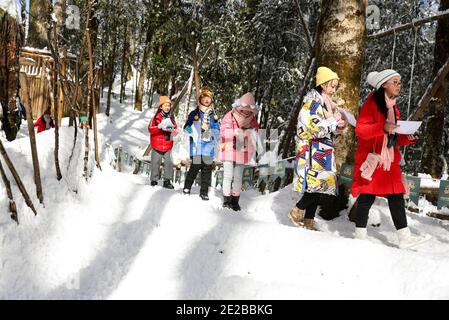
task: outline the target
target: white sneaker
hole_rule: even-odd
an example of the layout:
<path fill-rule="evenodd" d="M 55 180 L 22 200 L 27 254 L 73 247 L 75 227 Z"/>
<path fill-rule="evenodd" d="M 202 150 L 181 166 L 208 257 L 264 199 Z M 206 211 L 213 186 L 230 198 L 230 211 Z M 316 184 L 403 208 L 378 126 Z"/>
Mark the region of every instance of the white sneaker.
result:
<path fill-rule="evenodd" d="M 355 228 L 354 237 L 355 239 L 364 240 L 366 239 L 367 235 L 367 229 L 365 228 L 361 228 L 357 227 Z"/>
<path fill-rule="evenodd" d="M 407 227 L 396 231 L 398 232 L 397 233 L 398 237 L 398 244 L 399 248 L 404 249 L 410 248 L 423 243 L 433 238 L 429 235 L 412 235 L 410 229 Z"/>

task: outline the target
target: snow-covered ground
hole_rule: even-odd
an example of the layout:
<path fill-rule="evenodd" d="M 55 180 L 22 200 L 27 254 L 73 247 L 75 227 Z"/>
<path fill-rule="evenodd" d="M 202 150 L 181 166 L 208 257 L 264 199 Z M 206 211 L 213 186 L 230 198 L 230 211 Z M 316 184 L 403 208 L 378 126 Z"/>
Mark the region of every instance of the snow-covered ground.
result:
<path fill-rule="evenodd" d="M 266 196 L 254 191 L 243 192 L 241 200 L 242 211 L 238 213 L 221 208 L 221 191 L 211 189 L 209 203 L 198 198 L 198 187 L 194 188 L 191 196 L 183 196 L 179 184 L 174 191 L 149 186 L 147 177 L 113 170 L 109 163 L 110 154 L 106 144 L 121 145 L 130 153 L 140 154 L 148 144 L 147 126 L 153 110 L 136 113 L 128 105 L 120 106 L 115 102 L 109 118 L 99 114 L 99 136 L 101 144 L 102 171 L 96 169 L 92 157 L 90 163 L 91 176 L 87 183 L 82 175 L 84 135 L 80 131 L 73 158 L 69 161 L 73 145 L 73 128 L 62 126 L 60 158 L 64 180 L 56 181 L 53 157 L 54 131 L 48 131 L 37 135 L 45 201 L 43 206 L 39 204 L 35 195 L 29 142 L 26 136 L 26 124 L 21 129 L 22 138 L 10 143 L 4 143 L 26 185 L 38 212 L 37 217 L 28 209 L 13 182 L 13 190 L 18 207 L 20 226 L 9 218 L 7 197 L 3 187 L 0 191 L 0 299 L 303 299 L 384 299 L 449 298 L 449 223 L 428 217 L 424 213 L 436 209 L 423 199 L 420 203 L 421 213 L 407 213 L 411 231 L 431 234 L 433 239 L 411 250 L 398 250 L 394 230 L 385 201 L 378 198 L 372 210 L 371 223 L 381 221 L 381 227 L 368 227 L 369 241 L 352 240 L 353 224 L 348 221 L 346 211 L 333 221 L 316 220 L 321 232 L 308 231 L 292 226 L 286 215 L 299 198 L 289 187 Z"/>

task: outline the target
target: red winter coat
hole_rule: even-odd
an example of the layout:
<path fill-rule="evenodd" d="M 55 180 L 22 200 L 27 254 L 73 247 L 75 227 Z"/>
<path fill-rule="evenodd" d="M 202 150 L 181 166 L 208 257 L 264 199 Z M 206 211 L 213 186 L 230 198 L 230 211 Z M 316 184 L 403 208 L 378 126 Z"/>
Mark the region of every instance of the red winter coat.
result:
<path fill-rule="evenodd" d="M 152 120 L 148 127 L 148 131 L 150 132 L 151 136 L 151 146 L 156 150 L 162 152 L 166 152 L 172 149 L 173 147 L 172 133 L 169 131 L 164 131 L 158 128 L 158 125 L 162 122 L 163 118 L 162 113 L 158 111 Z M 175 130 L 177 129 L 177 125 L 175 120 L 173 116 L 170 117 L 174 125 Z"/>
<path fill-rule="evenodd" d="M 398 194 L 405 193 L 400 166 L 401 155 L 398 147 L 408 145 L 415 142 L 408 140 L 407 135 L 398 134 L 397 144 L 394 149 L 394 160 L 389 171 L 385 171 L 382 167 L 378 167 L 372 175 L 372 182 L 361 177 L 360 165 L 366 160 L 368 153 L 373 152 L 373 147 L 375 147 L 375 153 L 380 154 L 382 148 L 384 133 L 385 135 L 384 127 L 386 120 L 385 116 L 380 112 L 375 101 L 373 94 L 371 94 L 363 106 L 358 117 L 355 132 L 358 138 L 358 144 L 354 164 L 354 173 L 351 194 L 355 197 L 361 194 L 371 194 L 379 196 L 385 196 L 391 194 Z M 396 118 L 400 120 L 400 114 L 396 104 L 395 109 Z"/>
<path fill-rule="evenodd" d="M 44 119 L 44 115 L 38 118 L 38 119 L 34 124 L 35 127 L 37 127 L 37 133 L 38 133 L 42 132 L 46 130 L 46 124 Z M 50 127 L 53 128 L 54 128 L 54 122 L 52 118 L 50 121 Z"/>

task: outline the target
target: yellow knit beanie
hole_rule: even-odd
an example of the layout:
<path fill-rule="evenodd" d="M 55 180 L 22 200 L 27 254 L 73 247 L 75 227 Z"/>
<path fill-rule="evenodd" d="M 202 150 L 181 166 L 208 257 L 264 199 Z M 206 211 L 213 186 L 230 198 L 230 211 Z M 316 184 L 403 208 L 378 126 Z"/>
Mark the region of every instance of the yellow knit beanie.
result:
<path fill-rule="evenodd" d="M 340 79 L 336 73 L 330 69 L 326 67 L 319 67 L 317 71 L 316 78 L 316 86 L 318 86 L 327 82 L 331 80 L 340 80 Z"/>

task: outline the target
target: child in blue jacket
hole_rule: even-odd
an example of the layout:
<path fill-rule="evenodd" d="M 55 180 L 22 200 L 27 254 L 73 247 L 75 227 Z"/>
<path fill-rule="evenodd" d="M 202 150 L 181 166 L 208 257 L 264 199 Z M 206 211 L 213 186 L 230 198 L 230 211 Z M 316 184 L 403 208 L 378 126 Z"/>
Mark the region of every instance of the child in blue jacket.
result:
<path fill-rule="evenodd" d="M 198 173 L 201 171 L 201 180 L 200 197 L 204 200 L 209 200 L 208 193 L 209 187 L 211 183 L 212 171 L 212 167 L 216 151 L 216 147 L 220 140 L 220 124 L 213 108 L 213 93 L 208 87 L 202 87 L 197 108 L 191 112 L 183 129 L 190 138 L 190 155 L 192 162 L 185 181 L 183 192 L 185 194 L 189 194 L 194 181 Z"/>

